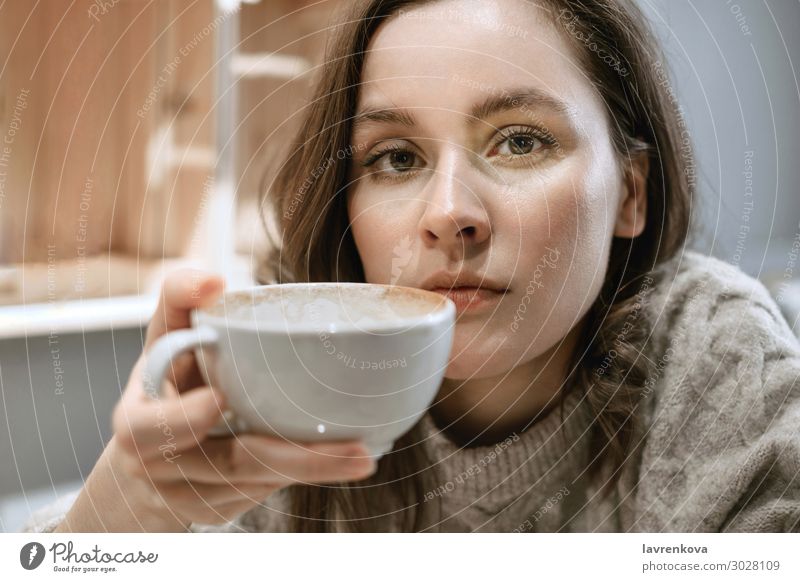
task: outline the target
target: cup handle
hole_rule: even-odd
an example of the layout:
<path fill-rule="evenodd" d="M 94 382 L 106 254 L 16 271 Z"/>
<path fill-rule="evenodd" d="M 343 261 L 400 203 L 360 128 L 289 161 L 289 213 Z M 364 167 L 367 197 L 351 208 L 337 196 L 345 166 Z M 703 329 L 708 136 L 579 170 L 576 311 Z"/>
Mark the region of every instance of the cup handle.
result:
<path fill-rule="evenodd" d="M 192 328 L 174 331 L 167 334 L 158 339 L 146 355 L 146 363 L 143 378 L 143 386 L 146 394 L 155 399 L 160 398 L 164 381 L 166 377 L 167 371 L 176 357 L 187 351 L 200 346 L 207 345 L 218 345 L 218 334 L 213 328 L 206 326 L 196 328 Z"/>

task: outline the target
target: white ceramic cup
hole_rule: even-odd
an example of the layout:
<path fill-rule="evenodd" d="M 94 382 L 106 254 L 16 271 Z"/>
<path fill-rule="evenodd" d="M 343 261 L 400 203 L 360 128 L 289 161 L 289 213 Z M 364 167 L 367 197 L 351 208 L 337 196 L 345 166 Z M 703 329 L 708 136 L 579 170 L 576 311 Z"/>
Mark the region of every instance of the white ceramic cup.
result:
<path fill-rule="evenodd" d="M 417 422 L 432 402 L 444 376 L 452 346 L 456 309 L 452 301 L 439 294 L 414 288 L 356 283 L 304 283 L 263 286 L 226 293 L 212 306 L 191 312 L 192 328 L 172 332 L 159 339 L 147 353 L 144 380 L 145 390 L 156 399 L 174 357 L 193 349 L 200 369 L 208 383 L 221 389 L 226 394 L 228 411 L 213 434 L 250 432 L 274 435 L 301 442 L 362 439 L 373 457 L 378 458 L 390 450 L 396 440 Z"/>

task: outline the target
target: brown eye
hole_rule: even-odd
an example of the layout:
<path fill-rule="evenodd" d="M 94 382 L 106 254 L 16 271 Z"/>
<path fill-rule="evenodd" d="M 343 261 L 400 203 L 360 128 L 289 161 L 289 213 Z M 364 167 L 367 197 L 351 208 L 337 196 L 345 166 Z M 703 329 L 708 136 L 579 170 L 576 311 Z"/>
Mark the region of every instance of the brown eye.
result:
<path fill-rule="evenodd" d="M 513 161 L 518 158 L 527 160 L 540 157 L 553 147 L 557 148 L 557 143 L 553 137 L 529 126 L 514 126 L 501 129 L 499 137 L 491 151 L 490 155 Z"/>
<path fill-rule="evenodd" d="M 515 154 L 525 154 L 530 153 L 535 144 L 536 140 L 528 136 L 514 136 L 509 139 L 510 151 Z"/>
<path fill-rule="evenodd" d="M 388 159 L 389 157 L 389 163 L 393 169 L 400 171 L 407 170 L 413 168 L 414 154 L 407 151 L 400 150 L 389 153 Z"/>
<path fill-rule="evenodd" d="M 381 182 L 397 182 L 411 178 L 416 174 L 416 170 L 421 169 L 424 165 L 424 160 L 415 152 L 397 145 L 392 145 L 368 156 L 361 164 L 364 168 L 374 168 L 369 173 L 370 179 Z"/>

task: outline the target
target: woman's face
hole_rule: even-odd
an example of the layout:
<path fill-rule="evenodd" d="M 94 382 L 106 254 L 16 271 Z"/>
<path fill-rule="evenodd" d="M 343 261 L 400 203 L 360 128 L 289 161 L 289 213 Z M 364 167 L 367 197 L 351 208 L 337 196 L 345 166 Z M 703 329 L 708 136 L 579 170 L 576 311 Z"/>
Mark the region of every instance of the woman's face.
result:
<path fill-rule="evenodd" d="M 351 180 L 348 191 L 348 215 L 368 282 L 433 289 L 451 296 L 459 307 L 448 379 L 483 378 L 501 374 L 549 352 L 575 329 L 598 295 L 605 277 L 612 236 L 636 236 L 644 227 L 643 193 L 632 211 L 627 187 L 613 149 L 607 113 L 598 94 L 579 66 L 571 45 L 550 25 L 543 10 L 525 2 L 442 1 L 401 12 L 381 26 L 368 48 L 352 132 Z"/>

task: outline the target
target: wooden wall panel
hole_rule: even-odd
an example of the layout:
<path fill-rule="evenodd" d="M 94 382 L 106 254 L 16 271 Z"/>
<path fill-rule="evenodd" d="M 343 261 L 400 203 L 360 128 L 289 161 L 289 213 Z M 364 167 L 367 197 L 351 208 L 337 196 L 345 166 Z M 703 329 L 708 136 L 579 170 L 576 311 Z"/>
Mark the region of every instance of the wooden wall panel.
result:
<path fill-rule="evenodd" d="M 14 161 L 4 186 L 1 262 L 10 263 L 46 261 L 48 242 L 58 241 L 60 257 L 67 258 L 80 250 L 90 255 L 107 251 L 152 257 L 180 255 L 186 243 L 186 216 L 197 210 L 198 192 L 172 191 L 182 166 L 191 174 L 206 176 L 213 161 L 213 117 L 209 116 L 213 87 L 213 71 L 198 85 L 198 81 L 213 62 L 213 17 L 211 0 L 193 2 L 122 0 L 92 18 L 89 11 L 96 4 L 87 0 L 55 4 L 11 0 L 3 4 L 0 25 L 4 69 L 2 74 L 3 128 L 8 127 L 14 109 L 9 106 L 23 87 L 30 91 L 23 117 L 24 127 L 14 145 Z M 183 155 L 185 146 L 192 148 L 188 157 Z"/>
<path fill-rule="evenodd" d="M 215 35 L 222 23 L 213 10 L 213 0 L 120 0 L 104 3 L 87 0 L 30 3 L 26 0 L 7 0 L 0 4 L 0 247 L 0 303 L 28 302 L 21 294 L 24 280 L 31 282 L 25 296 L 32 300 L 136 292 L 144 287 L 129 267 L 131 260 L 149 264 L 208 251 L 208 245 L 199 244 L 209 205 L 207 180 L 213 175 L 215 159 Z M 254 204 L 262 177 L 275 169 L 300 122 L 297 113 L 309 99 L 316 72 L 288 81 L 285 75 L 245 78 L 239 82 L 238 120 L 242 122 L 235 136 L 237 155 L 240 236 L 247 235 L 242 248 L 249 253 L 260 228 Z M 244 54 L 280 53 L 306 59 L 312 67 L 321 63 L 330 25 L 343 1 L 271 0 L 248 6 L 235 13 L 242 41 L 238 48 Z M 75 275 L 114 278 L 113 259 L 126 266 L 120 280 L 76 286 Z M 56 290 L 45 290 L 47 262 L 55 260 L 62 266 Z M 11 126 L 18 127 L 8 153 L 3 150 L 3 139 Z"/>
<path fill-rule="evenodd" d="M 73 262 L 117 254 L 147 260 L 181 256 L 186 251 L 201 201 L 202 184 L 213 168 L 213 82 L 214 18 L 212 0 L 119 0 L 99 12 L 95 1 L 79 0 L 69 3 L 31 3 L 25 0 L 8 0 L 0 5 L 0 165 L 0 248 L 0 263 L 17 270 L 46 268 L 48 261 Z M 75 295 L 75 280 L 61 276 L 51 294 L 63 299 Z M 2 281 L 23 281 L 23 273 L 10 273 L 7 266 Z M 6 152 L 1 143 L 10 129 L 19 126 Z M 136 280 L 120 284 L 134 292 L 140 288 Z M 12 303 L 15 290 L 6 287 L 6 301 Z M 30 290 L 30 297 L 42 297 L 42 290 Z M 97 271 L 98 260 L 91 260 L 91 271 Z M 22 94 L 24 109 L 15 107 Z M 33 273 L 27 280 L 38 281 L 41 277 Z"/>

